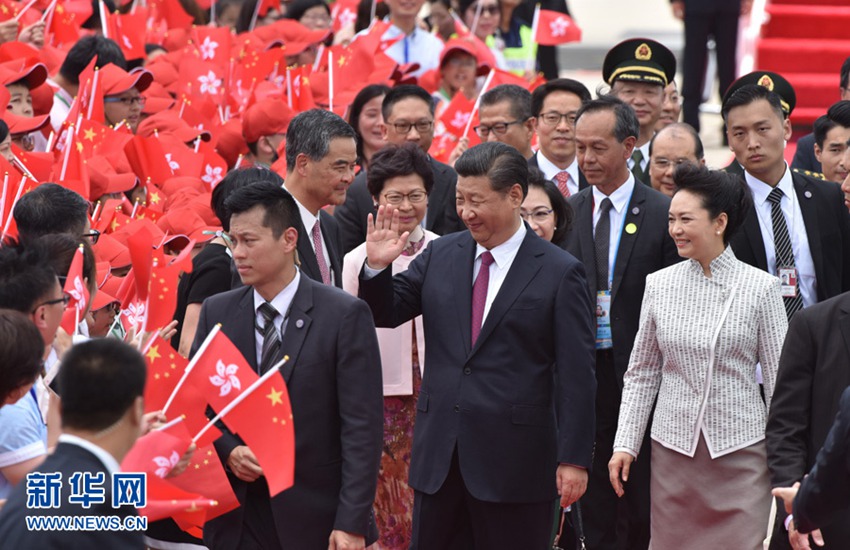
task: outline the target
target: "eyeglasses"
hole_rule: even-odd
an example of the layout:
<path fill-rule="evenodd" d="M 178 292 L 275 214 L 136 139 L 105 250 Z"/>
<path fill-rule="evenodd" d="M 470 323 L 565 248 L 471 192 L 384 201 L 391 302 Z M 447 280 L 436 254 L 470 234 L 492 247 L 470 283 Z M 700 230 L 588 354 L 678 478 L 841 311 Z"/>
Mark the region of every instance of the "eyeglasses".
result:
<path fill-rule="evenodd" d="M 487 6 L 482 6 L 481 10 L 481 14 L 488 14 L 494 16 L 500 13 L 500 9 L 499 9 L 498 5 L 491 5 Z M 468 9 L 473 11 L 477 10 L 477 5 L 472 5 Z"/>
<path fill-rule="evenodd" d="M 539 224 L 546 221 L 553 212 L 553 209 L 539 209 L 532 212 L 521 211 L 520 215 L 523 220 L 528 221 L 532 221 Z"/>
<path fill-rule="evenodd" d="M 562 119 L 566 119 L 568 125 L 574 126 L 576 121 L 576 113 L 566 113 L 564 114 L 552 111 L 552 112 L 543 113 L 538 116 L 539 121 L 543 123 L 544 125 L 552 127 L 556 126 L 560 123 Z"/>
<path fill-rule="evenodd" d="M 81 237 L 90 239 L 90 244 L 96 244 L 98 241 L 101 234 L 100 230 L 92 229 L 90 232 L 82 234 Z"/>
<path fill-rule="evenodd" d="M 403 121 L 401 122 L 387 123 L 394 128 L 395 132 L 402 135 L 406 135 L 410 130 L 411 128 L 415 128 L 418 133 L 422 134 L 430 131 L 433 126 L 433 121 L 420 120 L 420 121 L 414 123 Z"/>
<path fill-rule="evenodd" d="M 661 157 L 652 157 L 651 162 L 654 167 L 660 170 L 664 170 L 668 169 L 671 165 L 678 166 L 682 164 L 692 162 L 691 160 L 686 158 L 670 159 L 665 158 Z"/>
<path fill-rule="evenodd" d="M 384 198 L 388 204 L 396 206 L 402 204 L 405 198 L 412 204 L 416 204 L 424 202 L 427 198 L 427 193 L 421 190 L 417 190 L 407 194 L 403 194 L 395 192 L 391 192 L 384 195 Z"/>
<path fill-rule="evenodd" d="M 34 309 L 33 308 L 33 313 L 40 307 L 42 306 L 58 304 L 62 303 L 63 308 L 67 306 L 71 300 L 71 296 L 67 293 L 63 293 L 63 297 L 55 299 L 46 301 L 36 305 Z"/>
<path fill-rule="evenodd" d="M 105 97 L 103 100 L 104 103 L 116 103 L 120 102 L 126 107 L 130 107 L 134 105 L 137 105 L 141 107 L 144 107 L 146 103 L 146 96 L 138 96 L 136 97 Z"/>
<path fill-rule="evenodd" d="M 474 129 L 478 136 L 482 138 L 487 138 L 492 130 L 497 135 L 504 135 L 510 125 L 523 123 L 525 121 L 519 120 L 513 120 L 515 121 L 498 123 L 488 126 L 483 125 L 475 126 Z"/>

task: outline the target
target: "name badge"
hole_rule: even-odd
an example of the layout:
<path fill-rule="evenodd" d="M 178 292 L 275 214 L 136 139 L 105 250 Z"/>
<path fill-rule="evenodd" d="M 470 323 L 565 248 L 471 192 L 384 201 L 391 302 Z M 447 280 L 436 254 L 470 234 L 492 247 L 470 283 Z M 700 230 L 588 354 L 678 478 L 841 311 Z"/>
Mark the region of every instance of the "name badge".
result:
<path fill-rule="evenodd" d="M 612 347 L 612 336 L 610 318 L 611 294 L 609 290 L 597 291 L 596 320 L 597 329 L 595 349 L 608 349 Z"/>
<path fill-rule="evenodd" d="M 777 269 L 781 284 L 781 293 L 782 297 L 793 298 L 797 296 L 798 286 L 797 273 L 797 269 L 793 267 L 781 267 Z"/>

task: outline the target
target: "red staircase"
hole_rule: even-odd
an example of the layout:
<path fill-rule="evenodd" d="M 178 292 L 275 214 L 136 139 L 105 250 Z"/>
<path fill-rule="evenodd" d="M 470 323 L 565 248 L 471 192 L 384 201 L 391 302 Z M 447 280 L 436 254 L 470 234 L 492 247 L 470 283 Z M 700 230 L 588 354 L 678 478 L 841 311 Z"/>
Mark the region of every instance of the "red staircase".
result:
<path fill-rule="evenodd" d="M 842 63 L 850 54 L 850 5 L 847 0 L 772 0 L 766 9 L 769 20 L 762 28 L 761 38 L 757 43 L 756 67 L 780 73 L 794 86 L 797 97 L 796 107 L 791 117 L 794 126 L 810 126 L 817 117 L 825 113 L 828 107 L 839 99 L 839 73 Z"/>

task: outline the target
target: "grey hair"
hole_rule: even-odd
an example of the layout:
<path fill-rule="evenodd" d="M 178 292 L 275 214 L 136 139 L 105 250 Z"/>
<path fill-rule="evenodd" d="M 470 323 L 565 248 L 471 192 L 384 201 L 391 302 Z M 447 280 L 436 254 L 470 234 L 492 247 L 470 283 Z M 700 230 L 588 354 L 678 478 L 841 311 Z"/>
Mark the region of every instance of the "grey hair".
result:
<path fill-rule="evenodd" d="M 319 109 L 312 109 L 296 115 L 291 121 L 287 129 L 285 150 L 287 169 L 294 170 L 296 159 L 299 154 L 305 154 L 312 160 L 317 161 L 323 159 L 328 153 L 331 140 L 338 138 L 350 138 L 357 141 L 355 130 L 343 119 L 332 112 Z"/>

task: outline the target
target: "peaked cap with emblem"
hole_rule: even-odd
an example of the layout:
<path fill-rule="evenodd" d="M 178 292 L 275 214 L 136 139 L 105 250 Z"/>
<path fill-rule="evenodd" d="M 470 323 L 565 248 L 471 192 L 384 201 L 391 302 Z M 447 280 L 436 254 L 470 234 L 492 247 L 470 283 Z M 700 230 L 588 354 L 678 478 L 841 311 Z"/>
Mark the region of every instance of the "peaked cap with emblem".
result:
<path fill-rule="evenodd" d="M 614 46 L 606 55 L 603 65 L 602 71 L 605 82 L 611 85 L 618 80 L 658 84 L 665 87 L 674 79 L 676 72 L 676 58 L 668 48 L 659 42 L 645 38 L 637 38 L 624 41 Z"/>
<path fill-rule="evenodd" d="M 764 87 L 777 94 L 780 98 L 781 106 L 786 116 L 790 115 L 794 108 L 796 103 L 796 95 L 793 86 L 783 77 L 780 74 L 768 71 L 755 71 L 742 76 L 733 82 L 723 97 L 722 103 L 725 105 L 729 98 L 737 91 L 744 86 L 749 85 L 759 85 Z"/>

